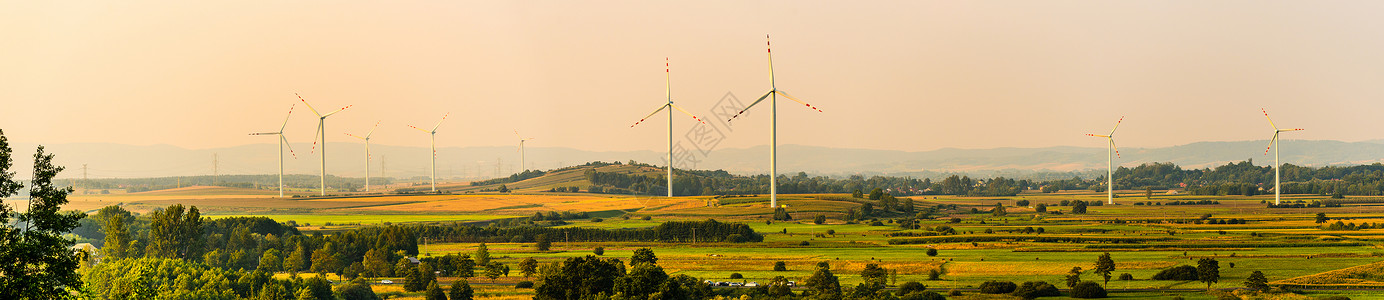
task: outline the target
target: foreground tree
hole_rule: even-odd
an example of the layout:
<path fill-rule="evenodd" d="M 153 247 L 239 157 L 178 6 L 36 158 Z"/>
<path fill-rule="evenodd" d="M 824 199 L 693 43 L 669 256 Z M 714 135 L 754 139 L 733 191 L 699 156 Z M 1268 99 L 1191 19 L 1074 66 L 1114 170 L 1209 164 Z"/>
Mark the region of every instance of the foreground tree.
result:
<path fill-rule="evenodd" d="M 1102 255 L 1098 257 L 1096 264 L 1095 272 L 1103 277 L 1106 286 L 1108 287 L 1108 281 L 1112 278 L 1111 274 L 1116 268 L 1115 263 L 1110 253 L 1107 252 Z"/>
<path fill-rule="evenodd" d="M 1073 267 L 1068 273 L 1068 274 L 1065 278 L 1065 282 L 1068 287 L 1072 288 L 1081 282 L 1080 277 L 1082 270 L 1080 267 Z"/>
<path fill-rule="evenodd" d="M 1244 283 L 1247 288 L 1257 291 L 1262 292 L 1266 292 L 1271 288 L 1267 283 L 1267 279 L 1264 274 L 1260 271 L 1254 271 L 1246 280 Z"/>
<path fill-rule="evenodd" d="M 1207 284 L 1207 289 L 1210 290 L 1212 284 L 1217 283 L 1220 277 L 1219 270 L 1218 261 L 1211 258 L 1203 258 L 1198 261 L 1197 272 L 1198 280 Z"/>
<path fill-rule="evenodd" d="M 536 274 L 538 265 L 537 261 L 533 258 L 529 257 L 519 263 L 521 274 L 525 277 L 532 277 L 532 275 Z"/>
<path fill-rule="evenodd" d="M 83 283 L 76 272 L 79 265 L 79 257 L 68 248 L 75 242 L 62 236 L 76 228 L 83 215 L 72 213 L 60 213 L 61 206 L 67 203 L 67 195 L 72 192 L 72 188 L 57 188 L 52 181 L 63 168 L 53 164 L 53 155 L 45 153 L 44 147 L 39 146 L 34 158 L 34 169 L 30 189 L 29 209 L 24 213 L 17 214 L 21 229 L 0 224 L 0 274 L 0 299 L 66 299 L 75 297 L 69 292 L 80 288 Z M 15 195 L 22 185 L 14 180 L 14 172 L 10 171 L 12 164 L 12 152 L 5 137 L 0 131 L 0 199 Z M 0 201 L 0 219 L 8 220 L 13 214 L 13 210 Z"/>
<path fill-rule="evenodd" d="M 425 294 L 425 300 L 447 300 L 447 296 L 438 285 L 436 281 L 435 281 L 428 284 Z"/>
<path fill-rule="evenodd" d="M 603 259 L 590 255 L 585 257 L 569 258 L 559 265 L 554 267 L 544 268 L 535 289 L 534 299 L 541 300 L 575 300 L 587 296 L 604 293 L 611 294 L 615 280 L 625 273 L 624 265 L 619 259 Z"/>
<path fill-rule="evenodd" d="M 473 300 L 473 290 L 468 281 L 464 278 L 459 278 L 454 282 L 452 283 L 448 295 L 451 300 Z"/>
<path fill-rule="evenodd" d="M 816 296 L 820 299 L 839 299 L 843 296 L 839 280 L 831 271 L 828 261 L 818 262 L 817 269 L 812 276 L 806 279 L 805 283 Z"/>

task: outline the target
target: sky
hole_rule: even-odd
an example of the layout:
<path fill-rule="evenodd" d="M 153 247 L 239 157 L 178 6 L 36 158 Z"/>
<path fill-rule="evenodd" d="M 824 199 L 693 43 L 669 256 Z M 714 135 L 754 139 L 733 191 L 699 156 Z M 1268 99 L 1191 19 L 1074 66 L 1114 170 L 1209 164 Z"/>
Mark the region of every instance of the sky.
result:
<path fill-rule="evenodd" d="M 274 138 L 246 134 L 276 130 L 293 107 L 285 134 L 293 142 L 311 142 L 318 121 L 294 94 L 297 92 L 320 112 L 351 107 L 327 119 L 326 136 L 332 143 L 352 140 L 343 133 L 364 133 L 379 121 L 373 144 L 425 146 L 428 135 L 406 126 L 430 127 L 448 113 L 437 134 L 438 147 L 517 145 L 516 131 L 533 139 L 529 147 L 566 147 L 595 151 L 664 150 L 666 113 L 631 129 L 630 125 L 665 102 L 664 58 L 670 61 L 671 94 L 676 104 L 704 117 L 727 94 L 747 103 L 771 89 L 764 36 L 771 34 L 776 87 L 822 109 L 820 113 L 780 98 L 779 144 L 914 151 L 954 148 L 1105 146 L 1105 141 L 1083 135 L 1106 132 L 1123 116 L 1116 138 L 1121 147 L 1163 147 L 1203 141 L 1267 140 L 1273 133 L 1260 108 L 1267 109 L 1279 126 L 1307 128 L 1283 138 L 1354 141 L 1384 138 L 1378 115 L 1384 108 L 1384 1 L 446 1 L 0 1 L 0 128 L 14 143 L 77 143 L 164 144 L 194 149 L 275 142 Z M 750 147 L 768 144 L 768 102 L 735 121 L 720 147 Z M 680 136 L 696 121 L 675 115 L 675 133 Z"/>

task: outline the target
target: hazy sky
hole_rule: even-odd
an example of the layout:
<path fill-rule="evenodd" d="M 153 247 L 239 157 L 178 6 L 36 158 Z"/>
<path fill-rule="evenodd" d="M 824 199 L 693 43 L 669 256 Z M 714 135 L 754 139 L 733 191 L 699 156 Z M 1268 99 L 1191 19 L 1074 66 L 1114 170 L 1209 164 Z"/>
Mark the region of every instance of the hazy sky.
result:
<path fill-rule="evenodd" d="M 245 134 L 276 129 L 299 92 L 320 110 L 354 106 L 328 120 L 328 139 L 348 142 L 345 132 L 361 133 L 381 119 L 376 144 L 427 145 L 427 136 L 404 125 L 430 126 L 447 111 L 452 115 L 438 133 L 438 146 L 514 145 L 514 130 L 536 138 L 528 146 L 608 150 L 661 150 L 666 129 L 663 115 L 633 129 L 628 126 L 664 102 L 663 58 L 671 56 L 673 95 L 677 103 L 702 116 L 728 91 L 747 103 L 769 89 L 763 35 L 772 34 L 778 87 L 825 110 L 822 114 L 782 99 L 779 143 L 915 151 L 943 148 L 1037 147 L 1060 145 L 1102 147 L 1104 141 L 1081 134 L 1106 131 L 1123 115 L 1126 119 L 1116 138 L 1122 147 L 1161 147 L 1203 141 L 1268 139 L 1272 131 L 1258 109 L 1267 108 L 1281 126 L 1308 128 L 1290 138 L 1356 141 L 1382 138 L 1384 103 L 1384 1 L 902 1 L 898 2 L 736 1 L 36 1 L 0 0 L 0 128 L 15 142 L 38 143 L 104 142 L 206 148 L 275 141 Z M 746 147 L 767 144 L 768 107 L 753 109 L 720 147 Z M 305 107 L 297 105 L 287 131 L 292 142 L 310 142 L 317 121 Z M 693 123 L 678 116 L 675 132 L 681 136 Z"/>

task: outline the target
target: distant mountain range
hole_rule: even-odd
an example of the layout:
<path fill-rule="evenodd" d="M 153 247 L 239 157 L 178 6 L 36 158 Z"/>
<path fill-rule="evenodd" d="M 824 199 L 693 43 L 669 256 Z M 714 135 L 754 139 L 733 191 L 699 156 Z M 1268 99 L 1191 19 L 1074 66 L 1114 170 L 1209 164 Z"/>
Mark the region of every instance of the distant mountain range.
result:
<path fill-rule="evenodd" d="M 1105 148 L 1065 147 L 971 149 L 949 148 L 918 152 L 782 145 L 779 150 L 779 173 L 804 172 L 815 175 L 881 174 L 932 177 L 955 173 L 984 177 L 995 176 L 1021 177 L 1026 174 L 1044 174 L 1069 177 L 1073 175 L 1093 174 L 1105 167 Z M 47 152 L 57 154 L 57 163 L 68 167 L 62 178 L 81 178 L 83 164 L 88 164 L 87 175 L 92 178 L 212 175 L 214 156 L 219 174 L 269 174 L 277 172 L 277 144 L 258 144 L 209 149 L 187 149 L 165 145 L 145 146 L 77 143 L 46 145 Z M 1172 162 L 1187 168 L 1211 167 L 1252 158 L 1258 166 L 1272 164 L 1273 155 L 1264 155 L 1265 141 L 1238 141 L 1234 142 L 1202 142 L 1162 148 L 1121 148 L 1118 165 L 1131 166 L 1153 162 Z M 1309 166 L 1368 164 L 1384 161 L 1384 140 L 1353 142 L 1318 140 L 1283 140 L 1283 162 Z M 448 178 L 490 178 L 517 172 L 519 155 L 514 147 L 452 147 L 438 149 L 438 176 Z M 553 147 L 528 147 L 527 156 L 530 168 L 543 170 L 595 161 L 634 161 L 663 165 L 664 153 L 651 151 L 591 151 Z M 389 177 L 399 178 L 426 176 L 428 169 L 428 148 L 372 145 L 371 173 L 379 176 L 382 166 Z M 697 169 L 720 169 L 739 174 L 767 174 L 767 146 L 746 148 L 720 149 L 704 154 L 694 152 L 699 162 L 691 166 Z M 340 176 L 360 177 L 364 175 L 364 146 L 356 143 L 331 143 L 328 151 L 329 173 Z M 293 144 L 297 160 L 285 154 L 285 170 L 291 174 L 318 174 L 319 155 L 309 152 L 311 144 Z M 27 178 L 31 165 L 30 158 L 36 145 L 15 143 L 18 175 Z"/>

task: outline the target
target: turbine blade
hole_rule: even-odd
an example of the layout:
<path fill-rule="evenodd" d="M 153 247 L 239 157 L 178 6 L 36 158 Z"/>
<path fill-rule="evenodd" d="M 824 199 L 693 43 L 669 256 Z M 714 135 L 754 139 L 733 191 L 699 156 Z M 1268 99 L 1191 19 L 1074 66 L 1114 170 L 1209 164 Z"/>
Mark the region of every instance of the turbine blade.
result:
<path fill-rule="evenodd" d="M 412 125 L 407 125 L 408 127 L 419 130 L 423 132 L 431 134 L 432 132 L 429 131 Z"/>
<path fill-rule="evenodd" d="M 1278 137 L 1278 132 L 1275 132 L 1275 133 L 1269 142 L 1268 146 L 1266 148 L 1264 155 L 1267 155 L 1268 153 L 1274 145 Z"/>
<path fill-rule="evenodd" d="M 785 92 L 778 90 L 774 91 L 779 94 L 784 96 L 789 99 L 804 105 L 811 109 L 815 110 L 819 112 L 823 112 L 822 110 L 812 105 L 798 99 L 790 95 Z"/>
<path fill-rule="evenodd" d="M 319 123 L 317 127 L 317 130 L 315 130 L 315 135 L 313 141 L 313 145 L 311 149 L 310 148 L 310 153 L 315 153 L 315 146 L 317 145 L 318 141 L 318 137 L 322 134 L 321 130 L 323 125 L 321 119 L 319 119 Z"/>
<path fill-rule="evenodd" d="M 1119 158 L 1121 157 L 1119 153 L 1118 148 L 1112 137 L 1107 137 L 1108 140 L 1110 145 L 1115 152 L 1117 158 Z"/>
<path fill-rule="evenodd" d="M 311 111 L 316 115 L 320 117 L 322 117 L 322 115 L 317 111 L 304 99 L 297 93 L 295 93 L 295 97 L 296 96 L 307 106 L 308 106 Z"/>
<path fill-rule="evenodd" d="M 1301 131 L 1306 129 L 1296 128 L 1292 128 L 1294 129 L 1285 129 L 1277 130 L 1277 132 L 1282 132 L 1297 131 Z"/>
<path fill-rule="evenodd" d="M 349 133 L 345 133 L 345 135 L 346 135 L 360 139 L 365 140 L 365 138 L 363 137 L 354 135 Z"/>
<path fill-rule="evenodd" d="M 296 107 L 296 103 L 295 103 L 293 104 L 292 104 L 289 111 L 286 115 L 285 120 L 281 126 L 281 128 L 280 132 L 284 131 L 290 118 L 294 107 Z"/>
<path fill-rule="evenodd" d="M 1111 131 L 1109 135 L 1112 136 L 1116 130 L 1122 122 L 1122 121 L 1124 117 L 1123 115 L 1117 122 L 1117 123 Z"/>
<path fill-rule="evenodd" d="M 280 132 L 265 132 L 261 133 L 251 133 L 248 135 L 279 135 L 282 133 Z"/>
<path fill-rule="evenodd" d="M 1269 115 L 1265 109 L 1261 108 L 1261 110 L 1264 114 L 1273 128 L 1276 130 L 1278 129 L 1274 123 L 1273 123 L 1271 117 L 1270 119 Z"/>
<path fill-rule="evenodd" d="M 701 123 L 706 124 L 706 122 L 682 108 L 671 103 L 668 105 L 687 115 L 691 117 L 697 121 Z"/>
<path fill-rule="evenodd" d="M 367 134 L 365 137 L 365 138 L 369 138 L 378 127 L 379 126 L 381 121 L 377 121 L 377 122 Z"/>
<path fill-rule="evenodd" d="M 629 127 L 635 127 L 649 118 L 665 109 L 667 109 L 670 104 L 666 104 L 662 105 L 657 109 L 645 117 L 641 119 Z"/>
<path fill-rule="evenodd" d="M 743 109 L 735 115 L 726 121 L 729 122 L 741 115 L 748 110 L 754 106 L 758 104 L 775 92 L 775 91 L 771 90 L 762 96 L 744 109 Z"/>
<path fill-rule="evenodd" d="M 294 159 L 296 159 L 296 155 L 292 149 L 291 145 L 288 141 L 285 136 L 281 135 L 280 134 L 281 140 L 284 144 L 289 150 Z"/>
<path fill-rule="evenodd" d="M 354 105 L 349 105 L 345 107 L 344 107 L 320 117 L 325 118 L 334 114 L 345 110 L 353 106 Z"/>
<path fill-rule="evenodd" d="M 445 121 L 450 114 L 451 113 L 445 113 L 441 120 L 438 121 L 432 129 L 433 132 L 435 132 L 438 127 Z"/>
<path fill-rule="evenodd" d="M 1088 134 L 1084 134 L 1087 136 L 1097 137 L 1110 138 L 1110 136 L 1104 135 Z"/>

